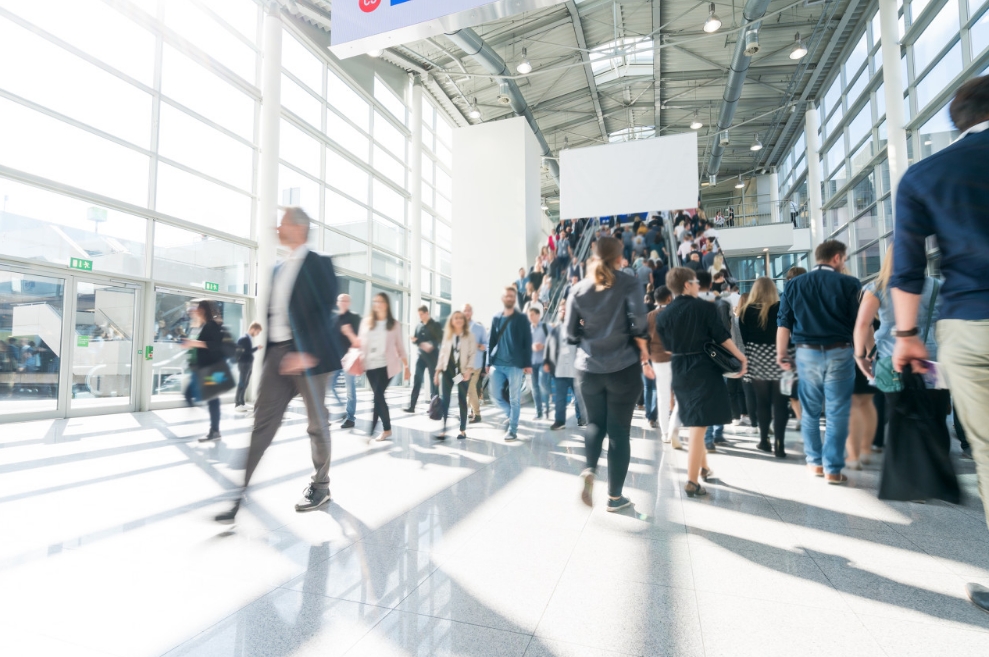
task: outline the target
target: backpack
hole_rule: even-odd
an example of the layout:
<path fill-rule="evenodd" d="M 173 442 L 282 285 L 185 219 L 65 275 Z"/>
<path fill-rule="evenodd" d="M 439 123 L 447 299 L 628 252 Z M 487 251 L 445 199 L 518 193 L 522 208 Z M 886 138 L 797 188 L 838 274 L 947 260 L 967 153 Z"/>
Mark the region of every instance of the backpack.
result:
<path fill-rule="evenodd" d="M 441 399 L 438 395 L 434 395 L 431 399 L 428 409 L 428 416 L 431 420 L 438 421 L 443 419 L 442 407 L 442 403 Z"/>

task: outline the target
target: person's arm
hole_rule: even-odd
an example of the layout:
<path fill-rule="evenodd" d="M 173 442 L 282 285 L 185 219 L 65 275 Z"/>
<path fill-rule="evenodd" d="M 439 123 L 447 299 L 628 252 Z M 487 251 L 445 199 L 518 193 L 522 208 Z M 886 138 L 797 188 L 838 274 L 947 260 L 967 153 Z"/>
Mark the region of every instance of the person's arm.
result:
<path fill-rule="evenodd" d="M 781 295 L 777 321 L 778 328 L 776 336 L 776 342 L 777 364 L 784 370 L 791 370 L 792 366 L 787 357 L 794 319 L 791 298 L 792 285 L 788 284 Z"/>
<path fill-rule="evenodd" d="M 580 340 L 580 318 L 575 305 L 575 297 L 572 290 L 567 299 L 566 306 L 566 318 L 565 339 L 571 344 L 579 344 Z"/>
<path fill-rule="evenodd" d="M 559 331 L 561 327 L 555 327 L 547 338 L 547 342 L 545 351 L 543 368 L 545 372 L 552 373 L 555 369 L 556 354 L 559 336 Z"/>
<path fill-rule="evenodd" d="M 857 366 L 869 379 L 873 378 L 873 367 L 869 355 L 875 343 L 874 336 L 873 321 L 880 304 L 878 297 L 870 291 L 866 291 L 860 304 L 853 335 L 854 339 L 854 353 Z"/>
<path fill-rule="evenodd" d="M 784 370 L 791 370 L 792 366 L 787 357 L 791 333 L 790 329 L 780 325 L 777 330 L 776 339 L 777 364 Z"/>
<path fill-rule="evenodd" d="M 348 339 L 353 347 L 357 347 L 359 340 L 358 336 L 354 334 L 352 327 L 348 323 L 344 323 L 341 327 L 341 331 Z"/>
<path fill-rule="evenodd" d="M 896 321 L 896 329 L 902 331 L 918 328 L 917 319 L 921 294 L 923 290 L 927 265 L 926 238 L 934 232 L 934 216 L 920 199 L 913 196 L 912 178 L 908 177 L 897 189 L 893 271 L 889 282 Z M 897 337 L 893 355 L 893 366 L 896 371 L 901 371 L 908 363 L 916 373 L 927 371 L 920 361 L 928 359 L 927 350 L 919 333 L 913 337 Z"/>
<path fill-rule="evenodd" d="M 747 372 L 747 357 L 740 351 L 731 338 L 730 338 L 721 343 L 720 345 L 729 351 L 741 362 L 742 368 L 738 376 L 744 376 Z"/>

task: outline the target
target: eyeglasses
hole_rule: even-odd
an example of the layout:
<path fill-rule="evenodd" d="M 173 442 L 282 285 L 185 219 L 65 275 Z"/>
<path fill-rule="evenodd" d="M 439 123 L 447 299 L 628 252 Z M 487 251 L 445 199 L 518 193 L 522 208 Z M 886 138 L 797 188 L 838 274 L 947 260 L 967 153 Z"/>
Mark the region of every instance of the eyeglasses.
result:
<path fill-rule="evenodd" d="M 699 280 L 695 279 L 688 281 L 688 283 L 693 284 L 698 284 L 699 286 Z"/>

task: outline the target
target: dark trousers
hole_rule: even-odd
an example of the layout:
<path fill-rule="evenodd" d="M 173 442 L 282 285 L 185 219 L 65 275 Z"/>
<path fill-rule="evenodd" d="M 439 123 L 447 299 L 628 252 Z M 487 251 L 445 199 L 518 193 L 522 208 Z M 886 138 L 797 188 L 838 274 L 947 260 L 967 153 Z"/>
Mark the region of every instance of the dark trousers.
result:
<path fill-rule="evenodd" d="M 580 400 L 575 388 L 575 379 L 563 377 L 554 377 L 554 383 L 555 389 L 554 393 L 555 401 L 555 422 L 565 424 L 566 420 L 566 410 L 568 402 L 568 396 L 571 389 L 574 393 L 575 401 L 575 413 L 579 424 L 584 419 L 581 409 Z"/>
<path fill-rule="evenodd" d="M 385 396 L 385 392 L 390 382 L 390 378 L 387 372 L 387 367 L 383 367 L 366 371 L 367 380 L 373 391 L 373 417 L 370 431 L 373 433 L 375 430 L 380 417 L 384 431 L 391 431 L 390 413 Z"/>
<path fill-rule="evenodd" d="M 960 443 L 961 449 L 966 451 L 970 451 L 971 447 L 968 441 L 956 407 L 952 401 L 952 409 L 953 423 L 956 435 Z"/>
<path fill-rule="evenodd" d="M 452 399 L 452 392 L 454 385 L 453 380 L 455 373 L 449 370 L 445 370 L 442 374 L 441 380 L 442 386 L 442 397 L 443 431 L 445 432 L 450 407 Z M 468 418 L 467 409 L 467 403 L 468 391 L 470 383 L 469 379 L 456 384 L 457 389 L 460 414 L 460 431 L 465 432 Z"/>
<path fill-rule="evenodd" d="M 731 410 L 732 418 L 736 420 L 747 414 L 746 409 L 746 405 L 745 394 L 742 380 L 734 378 L 725 379 L 728 391 L 729 399 L 729 403 Z"/>
<path fill-rule="evenodd" d="M 752 380 L 751 384 L 756 398 L 758 422 L 760 434 L 760 443 L 769 443 L 769 433 L 770 421 L 772 418 L 775 437 L 779 442 L 784 439 L 787 424 L 789 417 L 789 398 L 781 393 L 779 380 Z"/>
<path fill-rule="evenodd" d="M 416 405 L 422 385 L 425 372 L 428 368 L 429 377 L 430 393 L 431 397 L 437 395 L 438 391 L 434 378 L 438 355 L 426 354 L 420 352 L 417 359 L 413 385 L 409 405 L 409 407 L 414 409 Z"/>
<path fill-rule="evenodd" d="M 221 413 L 220 408 L 220 401 L 219 397 L 215 397 L 207 402 L 210 419 L 210 433 L 219 432 L 219 426 Z M 194 372 L 184 393 L 186 404 L 192 406 L 195 402 L 200 400 L 200 395 L 198 381 Z"/>
<path fill-rule="evenodd" d="M 311 444 L 311 454 L 315 472 L 312 478 L 312 485 L 318 489 L 328 489 L 331 452 L 329 416 L 325 403 L 325 397 L 328 375 L 284 375 L 279 372 L 279 366 L 284 356 L 292 351 L 292 345 L 271 345 L 264 361 L 255 409 L 255 421 L 248 452 L 244 486 L 246 488 L 263 454 L 270 445 L 281 423 L 286 409 L 295 395 L 301 395 L 305 404 L 308 420 L 307 430 Z"/>
<path fill-rule="evenodd" d="M 588 421 L 588 428 L 585 437 L 585 447 L 587 466 L 591 471 L 596 472 L 605 437 L 609 438 L 608 466 L 609 476 L 609 496 L 614 497 L 621 496 L 630 461 L 630 431 L 632 418 L 638 398 L 642 390 L 641 366 L 637 363 L 627 368 L 613 373 L 602 374 L 577 371 L 578 394 Z"/>
<path fill-rule="evenodd" d="M 253 360 L 249 361 L 241 361 L 237 362 L 239 375 L 235 401 L 235 406 L 240 406 L 245 405 L 246 389 L 247 391 L 253 368 Z"/>
<path fill-rule="evenodd" d="M 873 402 L 877 412 L 877 426 L 873 442 L 873 446 L 882 449 L 885 444 L 885 437 L 887 420 L 886 419 L 886 413 L 885 394 L 876 394 L 873 398 Z M 956 429 L 961 427 L 956 417 Z"/>
<path fill-rule="evenodd" d="M 752 426 L 758 426 L 758 405 L 754 389 L 751 383 L 743 380 L 742 386 L 743 388 L 743 394 L 745 401 L 745 407 Z"/>

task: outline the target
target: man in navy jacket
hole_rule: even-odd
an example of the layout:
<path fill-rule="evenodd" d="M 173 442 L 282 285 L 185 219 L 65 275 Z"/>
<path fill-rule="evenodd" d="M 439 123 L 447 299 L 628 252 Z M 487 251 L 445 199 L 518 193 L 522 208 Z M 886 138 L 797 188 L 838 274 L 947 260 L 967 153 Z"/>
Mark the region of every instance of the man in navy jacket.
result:
<path fill-rule="evenodd" d="M 896 200 L 893 274 L 890 281 L 896 317 L 894 366 L 898 371 L 909 365 L 916 371 L 922 371 L 928 355 L 918 329 L 918 309 L 927 267 L 926 237 L 935 236 L 941 253 L 940 268 L 944 278 L 939 318 L 936 328 L 940 365 L 947 378 L 960 419 L 971 444 L 979 482 L 979 489 L 989 524 L 989 258 L 989 75 L 970 80 L 960 87 L 949 109 L 954 125 L 963 133 L 953 145 L 912 165 L 901 179 Z M 989 589 L 976 584 L 967 585 L 971 602 L 989 612 Z"/>
<path fill-rule="evenodd" d="M 529 323 L 521 313 L 516 311 L 517 297 L 514 286 L 507 286 L 502 296 L 504 311 L 493 318 L 489 341 L 490 363 L 489 367 L 491 394 L 508 419 L 504 440 L 509 442 L 517 440 L 517 430 L 520 412 L 520 399 L 524 375 L 532 373 L 532 337 Z M 507 384 L 509 394 L 506 400 L 502 390 Z"/>

